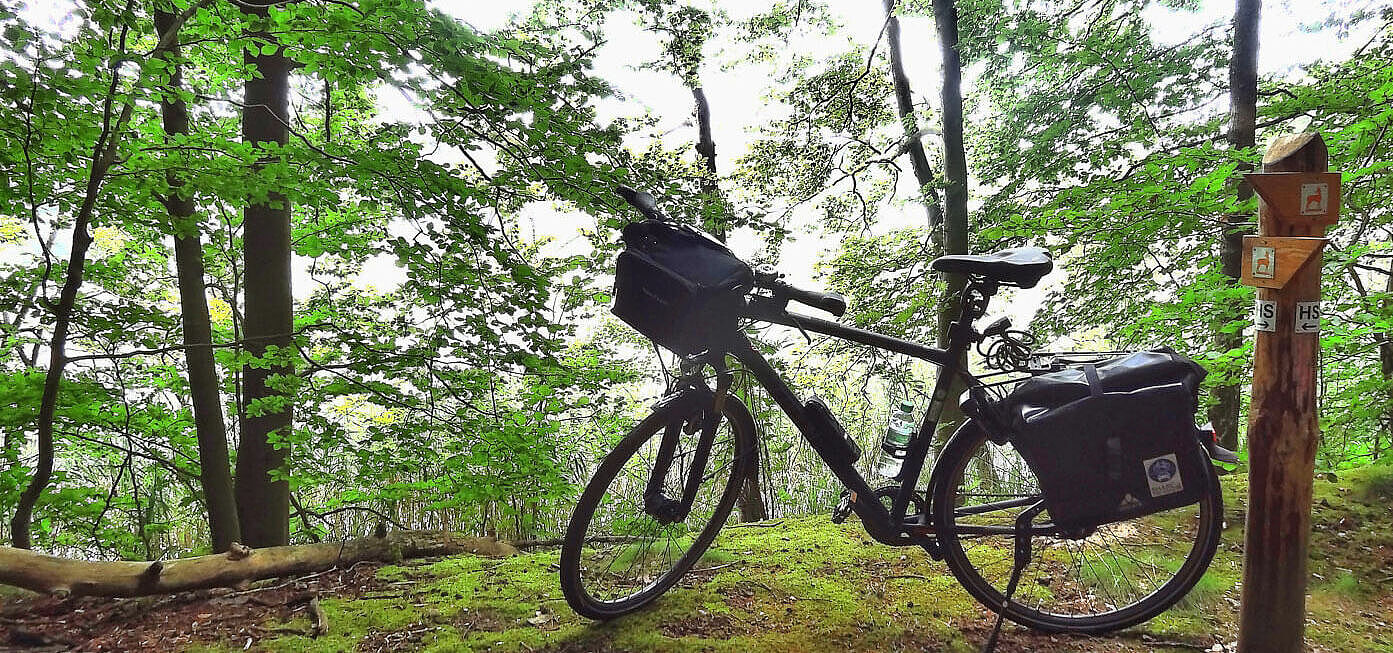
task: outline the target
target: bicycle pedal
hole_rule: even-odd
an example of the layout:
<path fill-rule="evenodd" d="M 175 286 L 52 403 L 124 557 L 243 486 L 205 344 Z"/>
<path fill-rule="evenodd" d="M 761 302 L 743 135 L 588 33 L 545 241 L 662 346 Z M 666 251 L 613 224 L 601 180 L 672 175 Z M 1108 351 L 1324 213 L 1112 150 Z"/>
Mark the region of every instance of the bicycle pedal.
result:
<path fill-rule="evenodd" d="M 832 512 L 831 519 L 832 523 L 840 524 L 845 521 L 852 511 L 852 505 L 849 493 L 844 492 L 841 500 L 834 508 Z"/>

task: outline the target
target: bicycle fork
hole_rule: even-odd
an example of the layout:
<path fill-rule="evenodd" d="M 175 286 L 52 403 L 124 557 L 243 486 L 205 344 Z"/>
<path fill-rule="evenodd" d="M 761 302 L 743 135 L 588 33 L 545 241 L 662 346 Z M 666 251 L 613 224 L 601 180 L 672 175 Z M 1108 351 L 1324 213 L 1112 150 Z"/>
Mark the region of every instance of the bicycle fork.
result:
<path fill-rule="evenodd" d="M 734 378 L 722 363 L 712 363 L 717 375 L 717 386 L 714 393 L 695 383 L 691 391 L 695 406 L 690 417 L 675 420 L 666 425 L 655 463 L 644 492 L 644 511 L 663 525 L 681 522 L 688 516 L 696 498 L 723 413 L 724 403 Z M 667 496 L 662 492 L 683 431 L 690 435 L 698 426 L 701 431 L 683 487 L 682 497 L 676 499 Z"/>

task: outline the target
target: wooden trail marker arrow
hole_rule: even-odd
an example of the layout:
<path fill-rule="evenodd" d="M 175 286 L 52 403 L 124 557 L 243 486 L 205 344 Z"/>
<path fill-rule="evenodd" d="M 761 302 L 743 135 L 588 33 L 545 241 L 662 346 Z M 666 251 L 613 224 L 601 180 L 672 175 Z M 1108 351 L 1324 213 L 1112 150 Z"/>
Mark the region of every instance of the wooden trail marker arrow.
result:
<path fill-rule="evenodd" d="M 1245 178 L 1270 209 L 1274 212 L 1277 220 L 1288 223 L 1302 222 L 1329 226 L 1337 221 L 1341 195 L 1341 175 L 1337 173 L 1317 172 L 1266 172 L 1245 174 Z"/>
<path fill-rule="evenodd" d="M 1324 238 L 1306 237 L 1244 236 L 1241 275 L 1241 284 L 1249 286 L 1267 288 L 1283 288 L 1311 258 L 1319 259 L 1319 254 L 1325 241 Z"/>

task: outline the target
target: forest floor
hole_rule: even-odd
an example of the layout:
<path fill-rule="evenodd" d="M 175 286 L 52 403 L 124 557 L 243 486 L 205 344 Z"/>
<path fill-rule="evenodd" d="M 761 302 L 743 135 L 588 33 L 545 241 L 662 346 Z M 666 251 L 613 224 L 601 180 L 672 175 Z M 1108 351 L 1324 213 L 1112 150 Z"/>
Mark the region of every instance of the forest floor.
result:
<path fill-rule="evenodd" d="M 987 636 L 994 617 L 970 598 L 944 567 L 917 550 L 888 548 L 872 543 L 855 522 L 835 526 L 823 515 L 727 529 L 713 548 L 722 561 L 715 569 L 687 579 L 648 609 L 604 625 L 580 618 L 566 606 L 557 584 L 557 551 L 540 551 L 508 558 L 453 557 L 399 566 L 360 565 L 299 578 L 264 582 L 249 588 L 130 600 L 11 597 L 0 602 L 0 650 L 38 651 L 519 651 L 524 652 L 725 651 L 976 651 Z M 1317 480 L 1306 632 L 1309 650 L 1320 652 L 1393 651 L 1393 515 L 1387 507 L 1393 498 L 1393 466 Z M 1044 635 L 1007 624 L 998 651 L 1232 651 L 1238 607 L 1245 476 L 1233 474 L 1223 479 L 1228 526 L 1219 554 L 1204 580 L 1180 605 L 1144 625 L 1105 637 Z M 328 630 L 315 638 L 309 599 L 315 598 Z"/>

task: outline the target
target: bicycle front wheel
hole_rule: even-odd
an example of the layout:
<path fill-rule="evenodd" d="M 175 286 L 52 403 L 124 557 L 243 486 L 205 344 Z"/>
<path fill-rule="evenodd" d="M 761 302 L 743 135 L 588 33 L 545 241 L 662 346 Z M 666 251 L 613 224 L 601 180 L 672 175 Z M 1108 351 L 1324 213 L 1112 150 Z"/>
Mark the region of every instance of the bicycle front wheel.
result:
<path fill-rule="evenodd" d="M 1003 608 L 1004 594 L 1014 565 L 1014 527 L 1017 516 L 1042 496 L 1036 478 L 1014 447 L 994 444 L 980 426 L 968 422 L 945 449 L 932 499 L 935 523 L 948 567 L 974 598 L 1018 624 L 1043 631 L 1097 633 L 1128 627 L 1155 617 L 1185 596 L 1205 572 L 1217 549 L 1222 523 L 1222 499 L 1212 467 L 1206 467 L 1212 492 L 1199 503 L 1120 522 L 1102 525 L 1085 537 L 1031 536 L 1032 560 L 1021 577 L 1014 596 Z M 983 535 L 981 526 L 1001 527 Z"/>
<path fill-rule="evenodd" d="M 560 559 L 560 580 L 564 596 L 575 612 L 592 619 L 607 620 L 637 610 L 667 591 L 701 559 L 729 516 L 756 455 L 753 422 L 746 408 L 734 397 L 728 397 L 708 448 L 701 446 L 702 424 L 713 407 L 682 399 L 663 405 L 632 429 L 600 465 L 582 495 L 569 523 Z M 662 498 L 655 500 L 650 481 L 664 453 L 664 440 L 670 436 L 677 440 L 666 444 L 671 461 L 660 483 Z M 684 511 L 672 505 L 686 498 L 690 488 L 690 508 Z M 708 451 L 704 465 L 701 460 L 703 447 Z"/>

